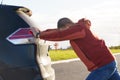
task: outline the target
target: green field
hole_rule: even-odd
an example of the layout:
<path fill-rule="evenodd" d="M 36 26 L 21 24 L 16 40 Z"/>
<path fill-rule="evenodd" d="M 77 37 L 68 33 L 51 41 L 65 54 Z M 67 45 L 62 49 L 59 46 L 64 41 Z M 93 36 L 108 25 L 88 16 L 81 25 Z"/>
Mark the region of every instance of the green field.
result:
<path fill-rule="evenodd" d="M 120 53 L 120 49 L 110 49 L 113 54 L 118 53 Z"/>
<path fill-rule="evenodd" d="M 52 61 L 64 60 L 68 59 L 77 58 L 77 56 L 73 50 L 50 50 L 49 53 L 50 56 Z M 120 49 L 111 49 L 111 51 L 113 54 L 118 53 L 120 53 Z"/>

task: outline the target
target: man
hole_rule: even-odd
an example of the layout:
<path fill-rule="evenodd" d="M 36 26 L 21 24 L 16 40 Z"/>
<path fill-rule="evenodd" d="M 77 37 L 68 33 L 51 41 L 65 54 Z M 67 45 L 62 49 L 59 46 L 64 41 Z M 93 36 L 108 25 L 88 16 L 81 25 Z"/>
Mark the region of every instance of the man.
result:
<path fill-rule="evenodd" d="M 52 41 L 58 41 L 69 40 L 72 47 L 78 56 L 83 62 L 86 66 L 89 71 L 91 72 L 87 78 L 85 79 L 88 80 L 120 80 L 120 76 L 117 70 L 115 59 L 108 48 L 107 47 L 104 41 L 105 40 L 100 39 L 95 35 L 94 35 L 90 29 L 91 25 L 91 22 L 88 20 L 84 18 L 79 20 L 77 23 L 73 23 L 69 18 L 61 18 L 58 22 L 58 29 L 49 29 L 45 31 L 38 33 L 39 30 L 36 28 L 31 28 L 33 32 L 36 37 L 40 37 L 42 39 Z"/>

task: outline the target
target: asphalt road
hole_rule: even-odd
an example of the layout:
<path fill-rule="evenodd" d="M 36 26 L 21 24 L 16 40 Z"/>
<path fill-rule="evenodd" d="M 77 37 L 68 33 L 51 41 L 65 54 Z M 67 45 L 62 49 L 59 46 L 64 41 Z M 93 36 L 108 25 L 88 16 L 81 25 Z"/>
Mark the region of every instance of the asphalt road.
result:
<path fill-rule="evenodd" d="M 52 62 L 52 66 L 55 70 L 55 72 L 56 80 L 85 80 L 85 79 L 89 73 L 83 63 L 78 59 L 71 59 L 73 60 L 68 60 L 56 62 Z M 120 54 L 116 55 L 115 56 L 118 63 L 118 68 L 120 72 Z"/>

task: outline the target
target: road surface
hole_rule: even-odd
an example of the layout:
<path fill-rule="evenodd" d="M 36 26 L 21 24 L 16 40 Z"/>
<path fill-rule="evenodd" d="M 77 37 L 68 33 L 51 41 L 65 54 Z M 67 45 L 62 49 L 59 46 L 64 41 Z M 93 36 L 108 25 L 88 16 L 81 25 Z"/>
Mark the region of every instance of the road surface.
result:
<path fill-rule="evenodd" d="M 68 60 L 62 61 L 52 62 L 52 66 L 55 70 L 55 72 L 56 80 L 85 80 L 85 79 L 89 73 L 83 63 L 78 59 L 70 59 L 72 60 Z M 120 72 L 120 54 L 116 55 L 115 56 L 118 63 L 118 68 Z"/>

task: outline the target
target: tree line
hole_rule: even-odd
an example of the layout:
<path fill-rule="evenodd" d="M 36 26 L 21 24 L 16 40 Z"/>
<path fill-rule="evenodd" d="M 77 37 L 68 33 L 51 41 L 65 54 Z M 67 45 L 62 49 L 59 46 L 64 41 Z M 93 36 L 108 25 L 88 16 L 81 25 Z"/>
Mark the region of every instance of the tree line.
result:
<path fill-rule="evenodd" d="M 108 48 L 112 49 L 120 49 L 120 45 L 118 46 L 112 46 Z"/>
<path fill-rule="evenodd" d="M 120 49 L 120 45 L 116 46 L 111 46 L 108 48 L 113 49 Z M 59 44 L 57 43 L 54 44 L 54 49 L 57 50 L 58 50 L 58 48 Z M 71 48 L 73 47 L 69 46 L 65 49 L 73 49 Z M 61 47 L 59 50 L 63 50 Z M 53 48 L 48 48 L 51 50 Z"/>

